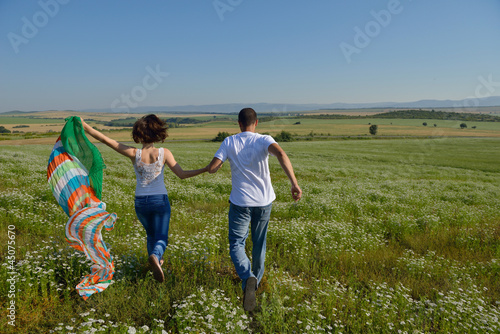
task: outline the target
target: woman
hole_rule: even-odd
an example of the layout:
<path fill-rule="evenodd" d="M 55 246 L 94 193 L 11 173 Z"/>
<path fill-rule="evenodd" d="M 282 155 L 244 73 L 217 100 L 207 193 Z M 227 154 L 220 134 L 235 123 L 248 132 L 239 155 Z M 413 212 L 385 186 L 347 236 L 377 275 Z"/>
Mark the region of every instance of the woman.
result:
<path fill-rule="evenodd" d="M 132 136 L 135 142 L 143 145 L 141 149 L 125 145 L 110 138 L 94 129 L 82 120 L 84 130 L 91 136 L 110 147 L 119 153 L 131 159 L 136 174 L 135 209 L 138 218 L 146 230 L 147 238 L 148 261 L 151 266 L 154 278 L 159 282 L 163 282 L 164 276 L 161 266 L 163 262 L 162 258 L 168 242 L 168 233 L 170 217 L 170 206 L 166 188 L 164 182 L 163 173 L 165 164 L 181 179 L 192 177 L 208 171 L 207 166 L 201 169 L 184 171 L 175 160 L 171 152 L 167 149 L 154 147 L 154 143 L 163 142 L 167 136 L 167 124 L 155 115 L 151 114 L 138 119 L 133 127 Z"/>

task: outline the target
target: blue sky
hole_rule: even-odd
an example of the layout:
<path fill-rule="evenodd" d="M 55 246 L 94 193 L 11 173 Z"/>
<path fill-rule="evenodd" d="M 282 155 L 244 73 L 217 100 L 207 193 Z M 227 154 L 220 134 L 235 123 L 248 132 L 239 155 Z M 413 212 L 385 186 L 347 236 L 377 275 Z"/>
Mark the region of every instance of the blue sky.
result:
<path fill-rule="evenodd" d="M 481 94 L 500 95 L 500 1 L 429 0 L 371 1 L 366 0 L 266 1 L 261 0 L 129 1 L 26 0 L 22 1 L 0 1 L 0 111 L 103 108 L 127 104 L 145 106 L 233 103 L 310 103 L 408 101 L 424 99 L 464 99 L 475 95 L 481 77 L 492 82 Z"/>

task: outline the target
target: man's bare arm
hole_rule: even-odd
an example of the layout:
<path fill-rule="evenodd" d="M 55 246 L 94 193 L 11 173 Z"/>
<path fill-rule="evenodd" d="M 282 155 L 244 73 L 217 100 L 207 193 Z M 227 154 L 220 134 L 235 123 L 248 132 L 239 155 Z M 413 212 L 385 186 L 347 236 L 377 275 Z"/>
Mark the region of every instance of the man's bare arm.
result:
<path fill-rule="evenodd" d="M 291 185 L 291 191 L 293 199 L 298 202 L 302 195 L 302 191 L 298 185 L 293 169 L 292 165 L 287 155 L 281 147 L 276 143 L 272 143 L 268 148 L 268 152 L 277 157 L 278 160 L 282 168 L 286 174 L 290 181 Z"/>
<path fill-rule="evenodd" d="M 207 164 L 208 172 L 211 174 L 215 173 L 219 170 L 223 163 L 224 162 L 219 159 L 214 157 L 211 162 L 210 162 L 208 166 Z"/>

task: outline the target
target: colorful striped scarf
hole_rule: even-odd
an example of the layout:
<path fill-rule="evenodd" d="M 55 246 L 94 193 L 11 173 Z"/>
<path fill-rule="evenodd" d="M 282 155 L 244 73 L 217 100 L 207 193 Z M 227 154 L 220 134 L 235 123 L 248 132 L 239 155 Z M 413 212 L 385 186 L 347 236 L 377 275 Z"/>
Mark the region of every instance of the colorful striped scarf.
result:
<path fill-rule="evenodd" d="M 49 185 L 57 201 L 69 218 L 65 229 L 67 242 L 74 248 L 85 253 L 86 257 L 93 262 L 90 273 L 76 286 L 77 291 L 85 300 L 94 293 L 103 291 L 111 282 L 114 272 L 114 264 L 101 235 L 101 231 L 104 226 L 108 231 L 112 230 L 117 217 L 115 213 L 107 213 L 105 203 L 100 201 L 102 182 L 102 170 L 104 166 L 101 155 L 95 146 L 85 137 L 80 119 L 76 117 L 70 117 L 67 122 L 54 146 L 48 162 L 47 175 Z"/>

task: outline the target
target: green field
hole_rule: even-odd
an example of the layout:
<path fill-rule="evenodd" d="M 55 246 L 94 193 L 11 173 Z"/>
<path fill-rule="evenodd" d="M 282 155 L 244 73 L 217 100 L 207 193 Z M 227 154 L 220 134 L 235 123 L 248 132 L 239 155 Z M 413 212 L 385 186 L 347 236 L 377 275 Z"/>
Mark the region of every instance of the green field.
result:
<path fill-rule="evenodd" d="M 46 181 L 46 165 L 52 146 L 46 145 L 2 146 L 0 152 L 0 235 L 2 265 L 0 269 L 1 333 L 91 333 L 98 330 L 107 333 L 242 333 L 250 331 L 258 333 L 453 333 L 500 333 L 500 139 L 437 138 L 433 139 L 351 140 L 282 143 L 289 155 L 304 193 L 303 198 L 297 205 L 292 204 L 288 181 L 275 158 L 270 158 L 272 180 L 277 195 L 268 232 L 266 267 L 263 283 L 257 294 L 259 308 L 253 313 L 243 312 L 240 286 L 228 254 L 227 227 L 228 199 L 231 187 L 229 166 L 225 165 L 216 175 L 205 174 L 188 180 L 179 180 L 168 170 L 165 179 L 172 207 L 169 243 L 165 255 L 165 283 L 158 284 L 148 271 L 145 232 L 136 218 L 133 206 L 135 176 L 130 162 L 107 147 L 98 144 L 107 166 L 104 175 L 103 198 L 110 212 L 116 212 L 119 217 L 113 231 L 103 233 L 104 240 L 110 245 L 116 268 L 114 284 L 85 301 L 75 293 L 75 285 L 90 271 L 86 258 L 66 244 L 64 230 L 67 218 L 53 197 Z M 214 142 L 167 142 L 161 146 L 169 148 L 184 169 L 198 168 L 208 163 L 219 146 Z M 7 267 L 8 226 L 14 226 L 16 247 L 16 328 L 6 325 L 10 271 Z"/>
<path fill-rule="evenodd" d="M 286 124 L 293 124 L 299 120 L 301 124 L 308 125 L 314 125 L 324 124 L 339 125 L 359 124 L 361 125 L 376 124 L 380 126 L 386 125 L 424 128 L 423 123 L 426 122 L 429 129 L 438 131 L 441 128 L 447 128 L 460 129 L 460 123 L 467 123 L 468 129 L 475 125 L 479 129 L 500 131 L 500 122 L 480 122 L 456 121 L 446 120 L 424 119 L 388 119 L 378 118 L 356 119 L 340 119 L 336 120 L 330 119 L 309 119 L 291 119 L 282 120 L 281 123 Z M 433 129 L 435 124 L 437 125 L 436 129 Z"/>

